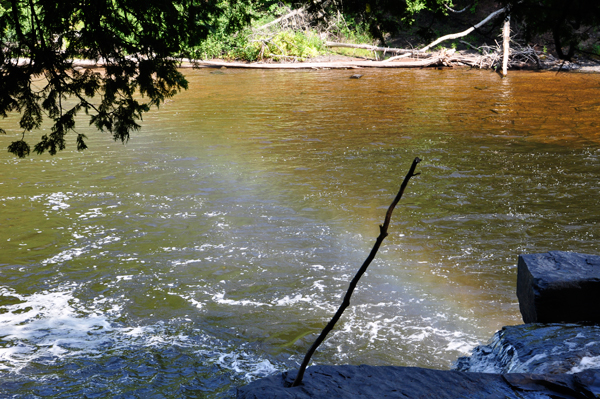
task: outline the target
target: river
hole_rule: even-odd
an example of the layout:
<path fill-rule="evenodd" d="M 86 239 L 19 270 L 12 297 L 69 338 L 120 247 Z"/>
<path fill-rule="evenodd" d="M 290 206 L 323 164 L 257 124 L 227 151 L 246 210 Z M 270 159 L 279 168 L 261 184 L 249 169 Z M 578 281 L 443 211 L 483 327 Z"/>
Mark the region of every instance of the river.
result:
<path fill-rule="evenodd" d="M 224 398 L 235 396 L 235 387 L 262 376 L 296 367 L 313 340 L 336 310 L 349 283 L 373 245 L 386 211 L 415 156 L 423 160 L 394 214 L 388 236 L 354 294 L 351 305 L 312 361 L 319 364 L 388 364 L 446 369 L 477 345 L 486 342 L 501 326 L 521 323 L 515 291 L 517 255 L 558 250 L 600 254 L 600 75 L 512 72 L 503 80 L 494 72 L 464 69 L 361 70 L 362 79 L 348 79 L 355 71 L 255 71 L 202 69 L 185 71 L 191 87 L 145 116 L 142 128 L 125 146 L 90 128 L 83 116 L 76 130 L 89 136 L 87 151 L 77 152 L 73 141 L 57 156 L 35 155 L 20 160 L 2 150 L 0 160 L 0 396 L 12 398 L 62 397 L 171 398 L 193 397 Z M 9 135 L 0 137 L 2 149 L 19 135 L 13 115 L 2 123 Z"/>

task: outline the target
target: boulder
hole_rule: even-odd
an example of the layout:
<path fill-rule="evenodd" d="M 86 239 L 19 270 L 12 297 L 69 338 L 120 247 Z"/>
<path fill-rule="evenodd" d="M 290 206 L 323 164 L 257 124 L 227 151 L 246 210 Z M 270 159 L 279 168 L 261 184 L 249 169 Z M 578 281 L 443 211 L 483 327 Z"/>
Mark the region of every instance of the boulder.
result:
<path fill-rule="evenodd" d="M 488 344 L 479 346 L 474 349 L 471 356 L 459 358 L 455 365 L 455 370 L 461 371 L 505 374 L 506 373 L 523 373 L 546 374 L 575 373 L 590 369 L 600 369 L 600 326 L 596 325 L 566 324 L 559 323 L 549 324 L 532 324 L 502 327 Z"/>
<path fill-rule="evenodd" d="M 565 399 L 584 398 L 595 398 L 600 392 L 600 370 L 588 370 L 579 374 L 544 375 L 526 374 L 509 374 L 505 375 L 437 370 L 412 367 L 384 366 L 349 366 L 324 366 L 307 367 L 302 386 L 290 388 L 297 371 L 287 372 L 258 380 L 239 388 L 237 392 L 237 399 L 314 399 L 397 398 L 408 399 L 425 398 L 448 399 L 540 399 L 561 398 Z"/>
<path fill-rule="evenodd" d="M 552 251 L 547 253 L 520 255 L 518 261 L 517 294 L 520 310 L 525 323 L 553 323 L 557 322 L 572 323 L 585 322 L 600 323 L 600 256 L 558 251 Z"/>

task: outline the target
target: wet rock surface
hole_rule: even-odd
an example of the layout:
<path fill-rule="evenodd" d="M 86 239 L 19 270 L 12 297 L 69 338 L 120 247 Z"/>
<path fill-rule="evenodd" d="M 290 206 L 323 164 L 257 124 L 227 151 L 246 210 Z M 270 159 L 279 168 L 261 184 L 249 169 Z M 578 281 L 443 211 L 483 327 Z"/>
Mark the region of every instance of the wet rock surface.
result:
<path fill-rule="evenodd" d="M 530 399 L 561 398 L 600 398 L 600 256 L 554 251 L 541 254 L 519 256 L 517 293 L 523 318 L 528 324 L 504 327 L 494 335 L 489 344 L 476 347 L 471 356 L 458 358 L 454 370 L 449 371 L 397 366 L 318 366 L 308 367 L 301 386 L 290 388 L 296 374 L 296 370 L 257 380 L 237 390 L 237 399 L 314 398 L 427 398 L 446 399 L 513 398 Z"/>
<path fill-rule="evenodd" d="M 600 323 L 600 256 L 558 251 L 553 251 L 546 253 L 520 255 L 518 261 L 517 294 L 519 301 L 519 307 L 525 323 L 532 323 L 539 322 L 546 323 L 563 322 L 567 323 L 588 322 Z"/>
<path fill-rule="evenodd" d="M 470 357 L 463 357 L 458 359 L 455 369 L 461 371 L 492 373 L 525 373 L 548 374 L 575 373 L 590 369 L 600 369 L 600 326 L 596 325 L 568 324 L 530 324 L 504 327 L 494 335 L 489 344 L 477 346 Z"/>
<path fill-rule="evenodd" d="M 579 374 L 544 375 L 526 374 L 510 374 L 506 375 L 435 370 L 409 367 L 383 366 L 314 366 L 307 369 L 302 386 L 289 388 L 297 372 L 293 371 L 261 379 L 238 389 L 237 399 L 275 399 L 342 398 L 346 399 L 361 398 L 386 398 L 487 399 L 496 399 L 595 398 L 600 392 L 600 370 L 588 370 Z"/>

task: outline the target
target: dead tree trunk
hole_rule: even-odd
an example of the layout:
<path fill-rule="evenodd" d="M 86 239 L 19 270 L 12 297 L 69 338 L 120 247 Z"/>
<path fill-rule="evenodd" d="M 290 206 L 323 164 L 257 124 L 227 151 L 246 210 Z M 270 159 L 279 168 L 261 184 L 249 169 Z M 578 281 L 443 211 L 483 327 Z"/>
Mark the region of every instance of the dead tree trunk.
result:
<path fill-rule="evenodd" d="M 504 21 L 503 32 L 503 57 L 502 76 L 505 77 L 507 76 L 507 72 L 509 56 L 510 48 L 510 15 L 508 15 Z"/>

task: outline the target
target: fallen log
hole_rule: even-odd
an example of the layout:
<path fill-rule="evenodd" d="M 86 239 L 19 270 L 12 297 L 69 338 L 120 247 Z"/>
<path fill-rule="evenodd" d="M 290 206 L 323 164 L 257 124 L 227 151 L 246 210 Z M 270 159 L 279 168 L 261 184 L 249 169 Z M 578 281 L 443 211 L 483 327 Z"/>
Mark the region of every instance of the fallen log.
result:
<path fill-rule="evenodd" d="M 218 68 L 223 67 L 228 68 L 251 69 L 341 69 L 364 68 L 419 68 L 432 66 L 441 64 L 441 59 L 437 57 L 432 57 L 424 60 L 397 62 L 369 61 L 354 61 L 332 62 L 305 62 L 289 64 L 279 63 L 246 63 L 234 62 L 212 61 L 195 61 L 182 63 L 180 67 Z"/>

